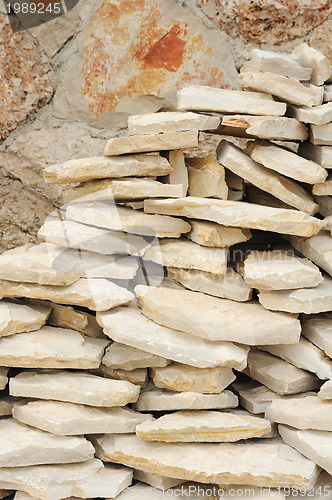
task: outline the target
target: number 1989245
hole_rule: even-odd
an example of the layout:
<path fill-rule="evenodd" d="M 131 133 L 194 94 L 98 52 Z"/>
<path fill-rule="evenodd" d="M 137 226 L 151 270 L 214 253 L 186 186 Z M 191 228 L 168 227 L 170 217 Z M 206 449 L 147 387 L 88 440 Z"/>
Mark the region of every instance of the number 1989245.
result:
<path fill-rule="evenodd" d="M 37 13 L 40 14 L 44 13 L 49 14 L 61 14 L 63 11 L 62 3 L 60 2 L 49 3 L 47 6 L 45 3 L 39 2 L 30 2 L 18 3 L 20 2 L 10 3 L 6 2 L 5 5 L 7 14 L 13 13 L 16 14 L 33 14 Z"/>

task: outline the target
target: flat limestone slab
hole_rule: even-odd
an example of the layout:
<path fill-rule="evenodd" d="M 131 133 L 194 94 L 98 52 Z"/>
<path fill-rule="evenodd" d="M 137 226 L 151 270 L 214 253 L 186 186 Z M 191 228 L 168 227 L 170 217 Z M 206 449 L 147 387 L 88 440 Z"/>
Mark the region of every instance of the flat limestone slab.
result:
<path fill-rule="evenodd" d="M 282 100 L 297 105 L 310 107 L 320 105 L 323 103 L 324 89 L 313 85 L 306 87 L 297 80 L 270 72 L 253 72 L 239 74 L 238 81 L 243 88 L 260 92 L 265 92 L 277 97 Z"/>
<path fill-rule="evenodd" d="M 23 372 L 10 379 L 10 395 L 42 399 L 52 399 L 60 401 L 76 403 L 92 406 L 100 406 L 104 407 L 123 406 L 130 402 L 133 403 L 138 399 L 140 388 L 135 385 L 125 381 L 114 380 L 101 377 L 86 373 L 77 373 L 58 370 L 56 371 L 49 371 L 40 373 L 35 371 Z"/>
<path fill-rule="evenodd" d="M 208 340 L 221 341 L 232 341 L 250 345 L 264 344 L 267 342 L 275 344 L 286 343 L 298 343 L 301 328 L 298 320 L 286 314 L 275 314 L 268 311 L 255 302 L 242 303 L 214 297 L 198 292 L 183 290 L 162 289 L 155 287 L 147 287 L 143 285 L 138 285 L 135 290 L 136 295 L 143 314 L 159 324 L 185 332 Z"/>
<path fill-rule="evenodd" d="M 310 128 L 310 141 L 315 145 L 332 145 L 332 123 L 327 123 L 329 124 L 321 125 L 316 125 L 312 124 Z"/>
<path fill-rule="evenodd" d="M 324 401 L 320 398 L 316 396 L 310 396 L 300 399 L 292 399 L 284 400 L 282 399 L 274 400 L 268 408 L 264 416 L 269 420 L 294 427 L 298 429 L 313 429 L 327 431 L 332 431 L 332 402 Z"/>
<path fill-rule="evenodd" d="M 103 359 L 103 364 L 114 369 L 133 370 L 137 368 L 156 367 L 164 367 L 171 363 L 171 361 L 140 349 L 116 342 L 113 342 L 106 350 Z"/>
<path fill-rule="evenodd" d="M 303 313 L 310 314 L 328 311 L 332 310 L 332 279 L 329 277 L 325 277 L 323 282 L 314 288 L 304 288 L 296 290 L 260 291 L 259 296 L 260 303 L 267 309 L 277 311 L 284 311 L 292 313 Z"/>
<path fill-rule="evenodd" d="M 315 430 L 300 430 L 284 425 L 279 425 L 278 428 L 280 434 L 284 442 L 312 461 L 325 470 L 330 474 L 332 473 L 332 451 L 331 453 L 332 436 L 330 432 Z"/>
<path fill-rule="evenodd" d="M 66 368 L 87 369 L 98 368 L 105 349 L 108 344 L 107 340 L 89 338 L 74 330 L 44 326 L 40 330 L 31 332 L 23 333 L 1 338 L 0 341 L 0 366 L 32 368 Z"/>
<path fill-rule="evenodd" d="M 82 437 L 77 437 L 59 436 L 24 425 L 14 419 L 10 418 L 0 420 L 0 429 L 2 436 L 2 442 L 0 454 L 0 463 L 1 467 L 12 467 L 36 465 L 46 464 L 69 463 L 81 462 L 93 458 L 94 454 L 94 449 L 90 442 Z"/>
<path fill-rule="evenodd" d="M 249 182 L 259 188 L 269 193 L 287 204 L 310 214 L 314 213 L 318 211 L 318 206 L 305 190 L 290 179 L 285 178 L 272 170 L 266 168 L 253 160 L 239 148 L 226 141 L 222 141 L 218 147 L 217 152 L 218 161 L 234 173 L 242 177 Z"/>
<path fill-rule="evenodd" d="M 266 386 L 273 391 L 282 395 L 303 393 L 319 387 L 319 381 L 314 375 L 306 371 L 296 367 L 289 363 L 281 359 L 264 352 L 255 350 L 250 350 L 248 357 L 248 373 L 250 377 Z"/>
<path fill-rule="evenodd" d="M 0 297 L 23 297 L 48 300 L 52 301 L 56 303 L 74 305 L 86 307 L 92 310 L 99 311 L 107 310 L 118 305 L 128 304 L 134 298 L 133 294 L 124 288 L 105 279 L 89 279 L 81 278 L 76 283 L 66 286 L 52 286 L 23 283 L 16 283 L 8 281 L 0 281 Z"/>
<path fill-rule="evenodd" d="M 118 380 L 122 380 L 130 382 L 143 388 L 147 386 L 148 380 L 148 372 L 147 368 L 139 368 L 132 370 L 114 369 L 104 366 L 106 365 L 101 364 L 99 368 L 99 373 L 107 378 L 115 379 Z"/>
<path fill-rule="evenodd" d="M 194 130 L 187 130 L 167 131 L 161 134 L 157 133 L 147 134 L 137 134 L 124 137 L 119 137 L 108 140 L 104 150 L 104 156 L 113 156 L 131 153 L 152 152 L 167 150 L 174 150 L 198 147 L 198 129 Z"/>
<path fill-rule="evenodd" d="M 49 184 L 59 184 L 90 181 L 96 179 L 130 177 L 134 176 L 141 177 L 157 176 L 169 174 L 171 171 L 171 166 L 165 158 L 157 154 L 152 155 L 149 154 L 145 155 L 133 155 L 124 157 L 106 158 L 104 156 L 70 160 L 63 163 L 49 166 L 44 169 L 44 179 Z"/>
<path fill-rule="evenodd" d="M 269 116 L 264 117 L 259 115 L 255 116 L 243 115 L 227 115 L 222 118 L 220 130 L 222 134 L 238 136 L 251 137 L 251 136 L 263 139 L 283 141 L 293 141 L 306 140 L 308 137 L 308 130 L 304 124 L 293 118 Z"/>
<path fill-rule="evenodd" d="M 180 237 L 182 233 L 190 231 L 190 225 L 183 220 L 172 217 L 150 215 L 138 210 L 116 206 L 115 205 L 101 202 L 87 202 L 85 203 L 77 203 L 67 206 L 66 217 L 77 222 L 113 230 L 143 235 L 163 237 Z"/>
<path fill-rule="evenodd" d="M 210 130 L 215 129 L 219 126 L 220 120 L 218 117 L 212 116 L 189 112 L 185 113 L 181 112 L 161 112 L 157 113 L 149 113 L 141 115 L 135 115 L 128 118 L 128 135 L 143 134 L 156 134 L 168 132 L 175 132 L 183 130 Z"/>
<path fill-rule="evenodd" d="M 299 149 L 299 153 L 306 158 L 315 162 L 322 166 L 323 168 L 330 169 L 332 168 L 332 146 L 323 146 L 315 145 L 308 143 L 301 144 Z"/>
<path fill-rule="evenodd" d="M 210 247 L 227 247 L 249 240 L 252 236 L 250 230 L 241 228 L 222 226 L 213 222 L 194 220 L 190 220 L 191 229 L 190 233 L 186 233 L 186 237 L 198 244 Z"/>
<path fill-rule="evenodd" d="M 298 63 L 303 66 L 311 67 L 312 73 L 310 81 L 316 85 L 323 85 L 324 82 L 330 78 L 331 74 L 331 69 L 329 61 L 327 57 L 320 51 L 311 47 L 308 44 L 304 43 L 295 47 L 292 52 L 291 57 Z"/>
<path fill-rule="evenodd" d="M 51 310 L 46 307 L 30 306 L 22 304 L 18 304 L 2 300 L 0 303 L 0 337 L 10 335 L 17 333 L 27 332 L 40 329 L 46 322 L 50 314 Z"/>
<path fill-rule="evenodd" d="M 323 384 L 318 394 L 319 397 L 323 399 L 330 400 L 332 399 L 332 381 L 330 380 Z"/>
<path fill-rule="evenodd" d="M 307 259 L 298 257 L 281 250 L 276 250 L 272 251 L 252 251 L 244 261 L 243 274 L 244 280 L 248 286 L 261 290 L 285 290 L 303 288 L 309 288 L 317 286 L 323 282 L 323 277 L 318 268 Z"/>
<path fill-rule="evenodd" d="M 216 409 L 235 408 L 238 404 L 238 400 L 237 396 L 228 390 L 223 391 L 218 394 L 204 394 L 196 392 L 192 392 L 188 391 L 184 392 L 176 392 L 155 388 L 152 390 L 143 390 L 140 395 L 136 403 L 132 407 L 138 411 L 157 411 L 180 410 L 199 410 Z"/>
<path fill-rule="evenodd" d="M 302 327 L 302 333 L 307 339 L 325 352 L 328 357 L 332 358 L 332 315 L 321 315 L 323 316 L 314 317 L 316 316 L 305 318 Z"/>
<path fill-rule="evenodd" d="M 183 150 L 172 150 L 174 151 L 169 151 L 168 156 L 169 161 L 172 168 L 172 172 L 164 178 L 167 183 L 171 185 L 182 185 L 182 197 L 187 195 L 188 186 L 189 182 L 188 177 L 188 171 L 187 167 L 185 163 L 185 158 Z"/>
<path fill-rule="evenodd" d="M 205 247 L 183 238 L 184 239 L 162 241 L 157 245 L 151 246 L 144 254 L 143 259 L 157 263 L 167 267 L 172 267 L 186 269 L 196 269 L 221 275 L 226 274 L 228 250 L 227 248 L 217 248 Z"/>
<path fill-rule="evenodd" d="M 213 197 L 223 199 L 227 199 L 228 195 L 228 187 L 225 181 L 225 169 L 216 159 L 212 154 L 203 158 L 190 158 L 186 159 L 186 165 L 188 169 L 189 185 L 188 194 L 192 196 L 205 197 Z"/>
<path fill-rule="evenodd" d="M 266 115 L 283 116 L 286 111 L 286 107 L 285 103 L 277 102 L 273 100 L 272 96 L 265 93 L 249 92 L 244 92 L 235 90 L 223 89 L 219 89 L 207 86 L 191 85 L 180 90 L 177 94 L 177 108 L 181 110 L 212 111 L 218 112 L 235 113 L 256 114 L 258 109 L 261 115 Z"/>
<path fill-rule="evenodd" d="M 332 197 L 328 196 L 314 196 L 315 201 L 318 203 L 319 207 L 319 213 L 326 217 L 332 215 Z"/>
<path fill-rule="evenodd" d="M 304 67 L 294 60 L 289 54 L 257 49 L 253 49 L 251 57 L 258 70 L 265 72 L 270 72 L 277 73 L 281 75 L 299 80 L 310 80 L 312 72 L 312 67 Z"/>
<path fill-rule="evenodd" d="M 204 368 L 220 366 L 233 367 L 240 370 L 246 367 L 247 350 L 228 342 L 213 342 L 163 326 L 147 318 L 136 305 L 132 304 L 131 306 L 117 309 L 97 315 L 97 320 L 104 330 L 105 335 L 116 341 L 128 345 L 137 349 L 141 349 L 154 355 L 169 359 L 193 366 Z M 163 287 L 162 293 L 167 290 Z M 174 288 L 169 290 L 173 292 Z"/>
<path fill-rule="evenodd" d="M 293 117 L 300 121 L 317 125 L 323 125 L 328 123 L 332 121 L 332 103 L 329 102 L 312 108 L 298 107 L 291 105 L 288 107 L 289 115 Z"/>
<path fill-rule="evenodd" d="M 308 237 L 316 234 L 323 228 L 323 222 L 300 211 L 268 207 L 237 201 L 217 200 L 192 197 L 185 197 L 187 198 L 159 200 L 145 200 L 144 205 L 145 212 L 169 215 L 185 216 L 190 218 L 207 220 L 227 226 L 249 228 Z"/>
<path fill-rule="evenodd" d="M 135 432 L 136 425 L 153 418 L 148 414 L 141 414 L 125 408 L 99 408 L 77 404 L 54 401 L 45 401 L 39 400 L 26 403 L 19 403 L 14 405 L 13 410 L 13 417 L 20 422 L 47 432 L 63 436 L 76 435 L 108 433 L 130 433 Z"/>
<path fill-rule="evenodd" d="M 163 490 L 171 488 L 181 484 L 184 482 L 183 480 L 160 475 L 143 471 L 136 469 L 138 470 L 134 470 L 133 479 L 146 483 L 158 489 Z"/>
<path fill-rule="evenodd" d="M 332 180 L 330 179 L 329 179 L 324 182 L 320 183 L 314 185 L 312 190 L 313 194 L 321 196 L 329 195 L 328 196 L 332 195 Z"/>
<path fill-rule="evenodd" d="M 136 427 L 136 434 L 139 438 L 151 441 L 174 442 L 232 442 L 255 437 L 264 437 L 271 432 L 271 425 L 269 421 L 261 418 L 228 412 L 204 411 L 179 411 L 177 412 L 165 415 L 155 420 L 147 421 L 140 424 Z"/>
<path fill-rule="evenodd" d="M 303 158 L 297 154 L 275 145 L 256 145 L 251 153 L 252 159 L 268 168 L 293 179 L 311 184 L 318 182 L 323 182 L 327 176 L 327 172 L 320 164 L 305 158 Z"/>
<path fill-rule="evenodd" d="M 229 267 L 223 277 L 217 274 L 196 270 L 180 269 L 172 268 L 168 268 L 168 276 L 182 284 L 184 287 L 194 291 L 202 292 L 216 297 L 229 299 L 241 302 L 244 302 L 252 298 L 252 290 L 247 285 L 239 274 Z"/>
<path fill-rule="evenodd" d="M 332 237 L 329 231 L 321 231 L 320 233 L 310 238 L 303 238 L 293 237 L 289 238 L 291 245 L 299 251 L 306 257 L 322 268 L 328 273 L 332 276 Z"/>
<path fill-rule="evenodd" d="M 150 375 L 155 386 L 164 389 L 181 392 L 185 391 L 194 392 L 198 392 L 208 394 L 217 394 L 221 392 L 233 382 L 236 377 L 231 368 L 226 367 L 204 368 L 199 368 L 177 363 L 171 365 L 163 368 L 150 368 Z"/>
<path fill-rule="evenodd" d="M 162 444 L 142 440 L 133 435 L 105 435 L 94 440 L 98 457 L 106 461 L 110 461 L 141 469 L 150 472 L 206 483 L 229 484 L 247 484 L 261 486 L 293 486 L 297 487 L 313 485 L 317 478 L 318 472 L 316 466 L 297 452 L 279 441 L 274 440 L 259 442 L 205 444 L 201 443 L 194 443 Z"/>

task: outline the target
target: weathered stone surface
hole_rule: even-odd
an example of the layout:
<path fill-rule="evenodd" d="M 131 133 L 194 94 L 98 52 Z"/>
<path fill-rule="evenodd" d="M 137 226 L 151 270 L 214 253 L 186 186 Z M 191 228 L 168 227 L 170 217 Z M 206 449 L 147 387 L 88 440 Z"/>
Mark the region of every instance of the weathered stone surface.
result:
<path fill-rule="evenodd" d="M 324 168 L 328 169 L 332 169 L 332 147 L 328 146 L 322 146 L 314 145 L 309 143 L 305 143 L 300 145 L 299 152 L 302 156 L 319 164 Z"/>
<path fill-rule="evenodd" d="M 209 296 L 202 293 L 185 290 L 174 290 L 138 285 L 135 290 L 143 314 L 162 325 L 182 331 L 203 338 L 216 341 L 232 341 L 250 345 L 265 344 L 266 342 L 278 344 L 285 342 L 298 343 L 301 328 L 298 320 L 286 314 L 274 314 L 265 310 L 257 303 L 241 303 Z"/>
<path fill-rule="evenodd" d="M 149 113 L 141 115 L 131 116 L 128 119 L 128 131 L 129 135 L 142 134 L 156 134 L 168 132 L 176 132 L 182 130 L 210 130 L 215 129 L 220 125 L 220 120 L 218 117 L 193 113 L 171 112 L 161 112 L 159 113 Z"/>
<path fill-rule="evenodd" d="M 47 432 L 63 436 L 106 433 L 130 433 L 135 432 L 136 426 L 146 420 L 153 419 L 149 414 L 141 414 L 125 408 L 96 408 L 79 404 L 68 403 L 56 401 L 33 401 L 25 404 L 22 402 L 13 406 L 13 417 L 20 422 Z"/>
<path fill-rule="evenodd" d="M 136 305 L 132 304 L 131 306 L 117 309 L 97 315 L 97 320 L 104 329 L 104 333 L 114 340 L 145 351 L 155 355 L 168 358 L 181 363 L 203 368 L 221 366 L 233 367 L 242 370 L 246 365 L 246 350 L 229 342 L 211 342 L 158 324 L 144 316 Z M 163 287 L 162 293 L 167 290 Z"/>
<path fill-rule="evenodd" d="M 248 355 L 248 373 L 250 377 L 266 386 L 273 391 L 281 395 L 302 393 L 319 387 L 319 381 L 315 376 L 284 361 L 265 352 L 255 350 L 251 350 Z"/>
<path fill-rule="evenodd" d="M 323 282 L 314 288 L 304 288 L 296 290 L 284 290 L 272 291 L 262 290 L 259 294 L 259 302 L 267 309 L 278 311 L 283 311 L 293 313 L 303 313 L 310 314 L 328 311 L 330 311 L 332 307 L 332 279 L 329 277 L 325 277 Z"/>
<path fill-rule="evenodd" d="M 185 391 L 209 394 L 217 394 L 221 392 L 233 382 L 236 377 L 231 368 L 226 367 L 204 368 L 199 368 L 177 363 L 171 365 L 163 368 L 150 368 L 150 375 L 155 386 L 161 388 L 181 392 Z"/>
<path fill-rule="evenodd" d="M 332 197 L 328 196 L 314 196 L 316 202 L 318 203 L 319 207 L 319 213 L 326 217 L 332 215 Z"/>
<path fill-rule="evenodd" d="M 302 327 L 302 334 L 311 342 L 317 346 L 325 352 L 328 357 L 332 358 L 332 319 L 331 315 L 321 315 L 323 316 L 314 317 L 316 316 L 305 318 Z"/>
<path fill-rule="evenodd" d="M 330 232 L 326 231 L 321 231 L 320 233 L 310 238 L 303 238 L 293 237 L 289 238 L 292 245 L 295 248 L 299 251 L 306 257 L 322 268 L 326 271 L 332 276 L 332 238 Z"/>
<path fill-rule="evenodd" d="M 190 220 L 191 231 L 185 235 L 193 241 L 201 245 L 211 247 L 227 247 L 249 240 L 251 237 L 251 233 L 248 229 L 224 226 L 211 222 Z"/>
<path fill-rule="evenodd" d="M 327 57 L 323 53 L 308 45 L 304 43 L 303 44 L 297 45 L 292 52 L 292 58 L 300 64 L 300 65 L 310 67 L 312 71 L 310 82 L 316 85 L 322 85 L 325 81 L 329 79 L 331 75 L 331 69 L 329 61 Z"/>
<path fill-rule="evenodd" d="M 143 388 L 147 387 L 148 379 L 148 372 L 147 368 L 139 368 L 132 370 L 114 369 L 114 370 L 101 364 L 97 374 L 111 379 L 127 381 L 131 383 L 139 386 Z"/>
<path fill-rule="evenodd" d="M 133 479 L 149 484 L 155 488 L 163 490 L 171 488 L 181 484 L 185 481 L 183 480 L 169 477 L 140 470 L 136 469 L 138 470 L 134 470 Z"/>
<path fill-rule="evenodd" d="M 89 441 L 82 437 L 77 437 L 59 436 L 31 427 L 24 425 L 13 419 L 2 419 L 0 422 L 0 427 L 2 434 L 2 443 L 0 455 L 0 461 L 1 467 L 11 467 L 26 466 L 46 464 L 57 464 L 83 462 L 94 457 L 94 451 L 93 447 Z"/>
<path fill-rule="evenodd" d="M 148 442 L 133 435 L 119 436 L 105 435 L 94 440 L 97 450 L 97 456 L 106 461 L 121 463 L 125 465 L 160 474 L 207 483 L 228 484 L 248 484 L 262 486 L 308 486 L 315 483 L 318 473 L 316 466 L 297 452 L 280 442 L 275 440 L 260 442 L 204 444 L 194 443 L 164 444 Z"/>
<path fill-rule="evenodd" d="M 316 125 L 312 124 L 310 128 L 310 141 L 315 145 L 332 145 L 332 123 L 328 123 L 324 125 Z"/>
<path fill-rule="evenodd" d="M 45 307 L 29 306 L 22 304 L 17 304 L 6 301 L 0 301 L 0 336 L 11 335 L 17 333 L 27 332 L 40 329 L 46 322 L 50 314 L 51 310 Z"/>
<path fill-rule="evenodd" d="M 140 388 L 126 381 L 113 380 L 85 373 L 78 373 L 56 370 L 58 371 L 35 372 L 37 371 L 23 372 L 10 379 L 10 395 L 44 399 L 52 399 L 60 401 L 76 403 L 92 406 L 100 406 L 104 407 L 123 406 L 130 402 L 134 402 L 138 399 Z"/>
<path fill-rule="evenodd" d="M 18 398 L 10 396 L 5 396 L 7 397 L 2 397 L 0 401 L 0 416 L 11 416 L 12 414 L 13 405 L 22 400 L 21 398 Z"/>
<path fill-rule="evenodd" d="M 169 152 L 169 162 L 173 170 L 169 175 L 165 177 L 165 181 L 170 184 L 175 185 L 181 184 L 182 188 L 182 196 L 186 196 L 188 188 L 189 181 L 188 176 L 188 171 L 187 167 L 185 163 L 185 158 L 183 150 L 174 150 Z"/>
<path fill-rule="evenodd" d="M 8 368 L 2 367 L 0 367 L 0 388 L 1 390 L 5 388 L 8 382 Z"/>
<path fill-rule="evenodd" d="M 164 367 L 171 363 L 171 361 L 140 349 L 116 342 L 113 342 L 106 350 L 102 361 L 104 365 L 113 369 L 133 370 L 137 368 L 156 367 Z M 100 323 L 105 324 L 105 319 L 102 319 Z M 106 314 L 102 316 L 102 318 L 105 318 Z M 141 347 L 144 347 L 143 343 Z"/>
<path fill-rule="evenodd" d="M 312 190 L 313 194 L 321 196 L 330 195 L 332 195 L 332 180 L 330 179 L 328 179 L 324 182 L 315 184 Z"/>
<path fill-rule="evenodd" d="M 332 29 L 332 25 L 331 20 L 326 20 L 318 25 L 313 31 L 309 42 L 310 46 L 323 53 L 329 60 L 332 65 L 332 55 L 330 42 L 332 33 L 331 34 Z"/>
<path fill-rule="evenodd" d="M 324 85 L 324 102 L 328 102 L 332 101 L 332 85 L 330 84 L 328 85 Z"/>
<path fill-rule="evenodd" d="M 221 276 L 220 275 L 207 272 L 195 270 L 168 268 L 168 276 L 173 279 L 174 279 L 190 290 L 201 292 L 217 297 L 243 302 L 252 299 L 252 291 L 237 272 L 230 268 L 227 269 L 225 275 Z"/>
<path fill-rule="evenodd" d="M 223 199 L 227 199 L 228 193 L 228 188 L 225 179 L 225 168 L 217 161 L 213 155 L 208 156 L 203 158 L 189 158 L 185 161 L 188 168 L 189 183 L 188 194 L 192 196 L 205 197 L 213 197 Z"/>
<path fill-rule="evenodd" d="M 256 288 L 260 290 L 284 290 L 315 287 L 323 282 L 323 278 L 317 266 L 307 259 L 298 257 L 293 254 L 291 256 L 287 251 L 277 250 L 272 251 L 252 251 L 244 261 L 243 274 L 246 284 L 252 288 Z"/>
<path fill-rule="evenodd" d="M 308 136 L 308 131 L 305 125 L 293 118 L 284 117 L 266 116 L 232 115 L 227 115 L 222 118 L 222 123 L 220 129 L 220 133 L 232 136 L 242 135 L 246 138 L 257 137 L 257 138 L 284 141 L 305 140 Z"/>
<path fill-rule="evenodd" d="M 318 125 L 323 125 L 328 123 L 332 121 L 332 103 L 327 103 L 322 105 L 311 108 L 291 106 L 288 107 L 289 113 L 292 117 L 300 121 L 307 123 Z"/>
<path fill-rule="evenodd" d="M 318 394 L 318 395 L 320 398 L 329 400 L 332 399 L 332 381 L 330 380 L 325 383 L 322 386 Z"/>
<path fill-rule="evenodd" d="M 310 80 L 312 72 L 311 67 L 305 67 L 294 60 L 289 54 L 257 49 L 253 49 L 251 57 L 251 61 L 257 69 L 264 72 L 270 72 L 279 74 L 290 78 L 294 78 L 298 80 Z"/>
<path fill-rule="evenodd" d="M 246 228 L 250 228 L 304 236 L 308 237 L 318 233 L 323 226 L 323 222 L 297 210 L 279 209 L 241 202 L 235 202 L 223 200 L 218 200 L 204 199 L 193 197 L 188 197 L 174 200 L 145 200 L 144 205 L 145 212 L 150 213 L 156 213 L 183 216 L 212 221 L 224 225 Z"/>
<path fill-rule="evenodd" d="M 180 90 L 177 94 L 177 108 L 181 110 L 212 111 L 225 113 L 233 113 L 256 114 L 258 109 L 261 115 L 266 115 L 283 116 L 286 111 L 286 107 L 285 103 L 275 102 L 271 95 L 264 93 L 250 92 L 246 92 L 195 85 L 191 85 Z"/>

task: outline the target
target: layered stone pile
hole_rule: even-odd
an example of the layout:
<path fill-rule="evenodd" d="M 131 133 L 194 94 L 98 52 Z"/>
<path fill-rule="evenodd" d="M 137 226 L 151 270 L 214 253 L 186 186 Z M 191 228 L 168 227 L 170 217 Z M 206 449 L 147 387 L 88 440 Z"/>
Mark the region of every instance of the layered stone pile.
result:
<path fill-rule="evenodd" d="M 255 50 L 250 61 L 242 67 L 239 81 L 245 92 L 198 86 L 183 88 L 178 94 L 178 110 L 129 117 L 127 136 L 108 140 L 104 156 L 69 161 L 45 168 L 45 180 L 51 185 L 61 185 L 68 203 L 50 215 L 39 232 L 40 244 L 17 248 L 0 255 L 0 366 L 1 400 L 0 487 L 4 498 L 14 489 L 16 500 L 35 498 L 53 500 L 70 497 L 152 499 L 159 495 L 187 498 L 214 498 L 247 496 L 282 499 L 289 495 L 319 498 L 331 494 L 332 482 L 332 277 L 332 181 L 328 179 L 328 169 L 332 168 L 332 106 L 328 84 L 332 71 L 325 56 L 303 44 L 289 55 Z"/>

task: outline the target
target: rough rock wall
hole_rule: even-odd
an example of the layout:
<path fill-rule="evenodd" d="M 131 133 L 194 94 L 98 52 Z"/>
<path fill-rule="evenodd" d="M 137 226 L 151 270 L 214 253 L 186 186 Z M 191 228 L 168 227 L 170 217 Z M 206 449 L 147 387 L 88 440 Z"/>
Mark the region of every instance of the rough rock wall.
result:
<path fill-rule="evenodd" d="M 37 231 L 49 211 L 62 203 L 61 188 L 47 187 L 43 181 L 42 170 L 47 165 L 68 159 L 102 154 L 106 138 L 124 134 L 128 115 L 175 107 L 175 91 L 186 84 L 202 84 L 225 88 L 237 88 L 237 68 L 245 61 L 253 47 L 275 45 L 276 50 L 289 50 L 304 39 L 323 51 L 332 60 L 331 41 L 332 35 L 331 0 L 80 0 L 77 6 L 65 15 L 41 26 L 14 33 L 11 26 L 20 19 L 10 19 L 0 10 L 0 109 L 1 113 L 0 136 L 0 251 L 34 240 Z"/>

